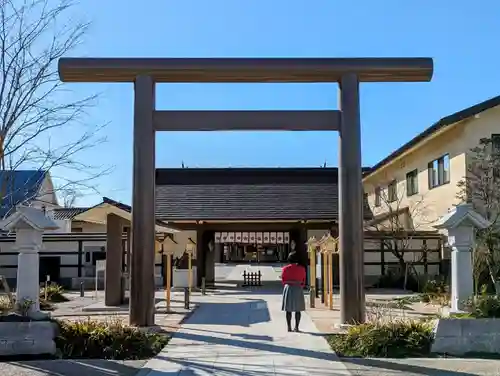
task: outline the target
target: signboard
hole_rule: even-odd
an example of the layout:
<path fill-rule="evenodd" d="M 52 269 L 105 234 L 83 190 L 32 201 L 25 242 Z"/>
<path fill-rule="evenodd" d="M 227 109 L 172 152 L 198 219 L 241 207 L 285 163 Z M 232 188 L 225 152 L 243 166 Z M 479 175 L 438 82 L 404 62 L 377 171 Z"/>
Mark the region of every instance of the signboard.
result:
<path fill-rule="evenodd" d="M 96 264 L 95 283 L 95 297 L 97 300 L 98 296 L 98 278 L 99 272 L 101 272 L 105 273 L 106 267 L 106 260 L 96 260 Z"/>
<path fill-rule="evenodd" d="M 288 232 L 220 232 L 216 232 L 214 235 L 214 243 L 232 243 L 257 244 L 288 244 L 290 241 L 290 236 Z M 96 271 L 105 270 L 105 262 L 103 261 L 102 270 L 96 263 Z"/>
<path fill-rule="evenodd" d="M 96 263 L 96 273 L 102 271 L 103 273 L 106 269 L 106 260 L 97 260 Z"/>

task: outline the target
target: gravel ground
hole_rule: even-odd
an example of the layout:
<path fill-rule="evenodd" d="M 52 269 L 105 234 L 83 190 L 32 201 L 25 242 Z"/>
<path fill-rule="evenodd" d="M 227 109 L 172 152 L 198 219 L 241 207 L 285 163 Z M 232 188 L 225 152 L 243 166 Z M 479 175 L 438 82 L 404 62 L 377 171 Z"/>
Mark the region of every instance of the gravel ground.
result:
<path fill-rule="evenodd" d="M 136 374 L 146 362 L 146 360 L 136 361 L 117 361 L 95 360 L 45 360 L 41 361 L 30 361 L 8 362 L 0 363 L 0 375 L 5 376 L 44 376 L 48 375 L 53 376 L 108 376 L 115 375 L 132 376 Z"/>

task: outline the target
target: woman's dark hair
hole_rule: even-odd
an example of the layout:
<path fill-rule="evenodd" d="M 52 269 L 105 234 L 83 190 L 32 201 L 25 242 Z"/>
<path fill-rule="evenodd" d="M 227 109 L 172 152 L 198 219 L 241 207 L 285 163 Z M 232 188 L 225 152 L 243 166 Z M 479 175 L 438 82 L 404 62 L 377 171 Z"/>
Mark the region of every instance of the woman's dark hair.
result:
<path fill-rule="evenodd" d="M 292 251 L 288 256 L 287 261 L 290 263 L 299 263 L 300 259 L 297 253 L 298 252 Z"/>

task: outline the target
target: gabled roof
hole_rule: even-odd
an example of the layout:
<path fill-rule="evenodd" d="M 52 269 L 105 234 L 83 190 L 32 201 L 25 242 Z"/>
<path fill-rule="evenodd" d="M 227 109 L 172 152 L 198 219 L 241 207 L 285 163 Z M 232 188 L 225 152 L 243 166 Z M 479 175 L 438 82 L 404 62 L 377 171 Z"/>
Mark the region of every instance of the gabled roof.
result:
<path fill-rule="evenodd" d="M 100 223 L 105 223 L 107 214 L 113 213 L 120 216 L 125 219 L 130 221 L 132 210 L 131 206 L 114 200 L 107 197 L 103 197 L 103 202 L 88 208 L 74 208 L 75 214 L 71 217 L 66 219 L 70 219 Z M 163 222 L 156 220 L 157 232 L 163 232 L 174 233 L 178 230 L 166 226 Z M 60 208 L 55 210 L 61 210 Z M 95 212 L 91 212 L 94 210 L 95 208 Z"/>
<path fill-rule="evenodd" d="M 156 218 L 170 222 L 206 220 L 221 220 L 242 221 L 249 220 L 294 221 L 307 220 L 336 221 L 338 217 L 338 168 L 186 168 L 182 169 L 156 169 Z M 371 219 L 371 212 L 365 202 L 365 215 Z"/>
<path fill-rule="evenodd" d="M 442 118 L 438 121 L 405 144 L 389 155 L 372 167 L 371 171 L 365 175 L 365 177 L 371 175 L 394 159 L 401 155 L 428 137 L 443 129 L 459 122 L 472 117 L 497 106 L 500 105 L 500 95 L 487 100 Z"/>
<path fill-rule="evenodd" d="M 47 171 L 39 170 L 0 170 L 0 190 L 1 194 L 0 217 L 3 217 L 11 212 L 17 205 L 26 203 L 36 198 L 40 190 L 40 188 L 46 176 Z"/>

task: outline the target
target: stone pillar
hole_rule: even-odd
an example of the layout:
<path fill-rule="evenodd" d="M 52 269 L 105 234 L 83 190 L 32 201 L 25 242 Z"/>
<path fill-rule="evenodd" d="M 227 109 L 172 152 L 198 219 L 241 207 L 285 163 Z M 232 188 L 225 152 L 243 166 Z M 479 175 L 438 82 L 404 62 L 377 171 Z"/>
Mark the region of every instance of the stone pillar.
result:
<path fill-rule="evenodd" d="M 492 225 L 489 221 L 473 210 L 473 205 L 465 203 L 456 206 L 448 213 L 437 221 L 434 225 L 435 228 L 448 230 L 448 244 L 452 247 L 451 272 L 451 312 L 460 312 L 463 308 L 463 303 L 468 299 L 473 296 L 473 271 L 472 256 L 471 252 L 474 246 L 474 235 L 475 229 L 484 229 Z"/>
<path fill-rule="evenodd" d="M 339 105 L 341 113 L 341 124 L 339 132 L 339 211 L 340 273 L 340 309 L 341 323 L 365 322 L 364 274 L 363 217 L 363 196 L 361 162 L 360 112 L 359 105 L 359 82 L 356 74 L 345 74 L 339 82 Z"/>
<path fill-rule="evenodd" d="M 451 259 L 451 312 L 460 312 L 464 307 L 463 303 L 474 295 L 473 282 L 473 269 L 471 249 L 471 244 L 456 244 L 452 246 Z"/>
<path fill-rule="evenodd" d="M 33 302 L 28 311 L 32 314 L 40 311 L 39 298 L 40 289 L 39 280 L 39 251 L 42 245 L 42 239 L 43 233 L 34 229 L 16 229 L 16 250 L 19 252 L 18 257 L 17 276 L 16 301 L 19 303 L 25 300 Z"/>
<path fill-rule="evenodd" d="M 114 214 L 108 214 L 106 224 L 107 231 L 106 254 L 105 287 L 105 306 L 118 306 L 122 304 L 124 298 L 122 294 L 123 290 L 122 285 L 122 261 L 123 251 L 122 234 L 123 232 L 122 219 L 118 216 Z"/>
<path fill-rule="evenodd" d="M 132 237 L 130 299 L 130 324 L 137 326 L 149 326 L 154 325 L 155 261 L 155 133 L 153 123 L 153 113 L 155 106 L 155 84 L 151 76 L 138 76 L 135 81 L 134 112 L 133 184 L 132 211 Z"/>

